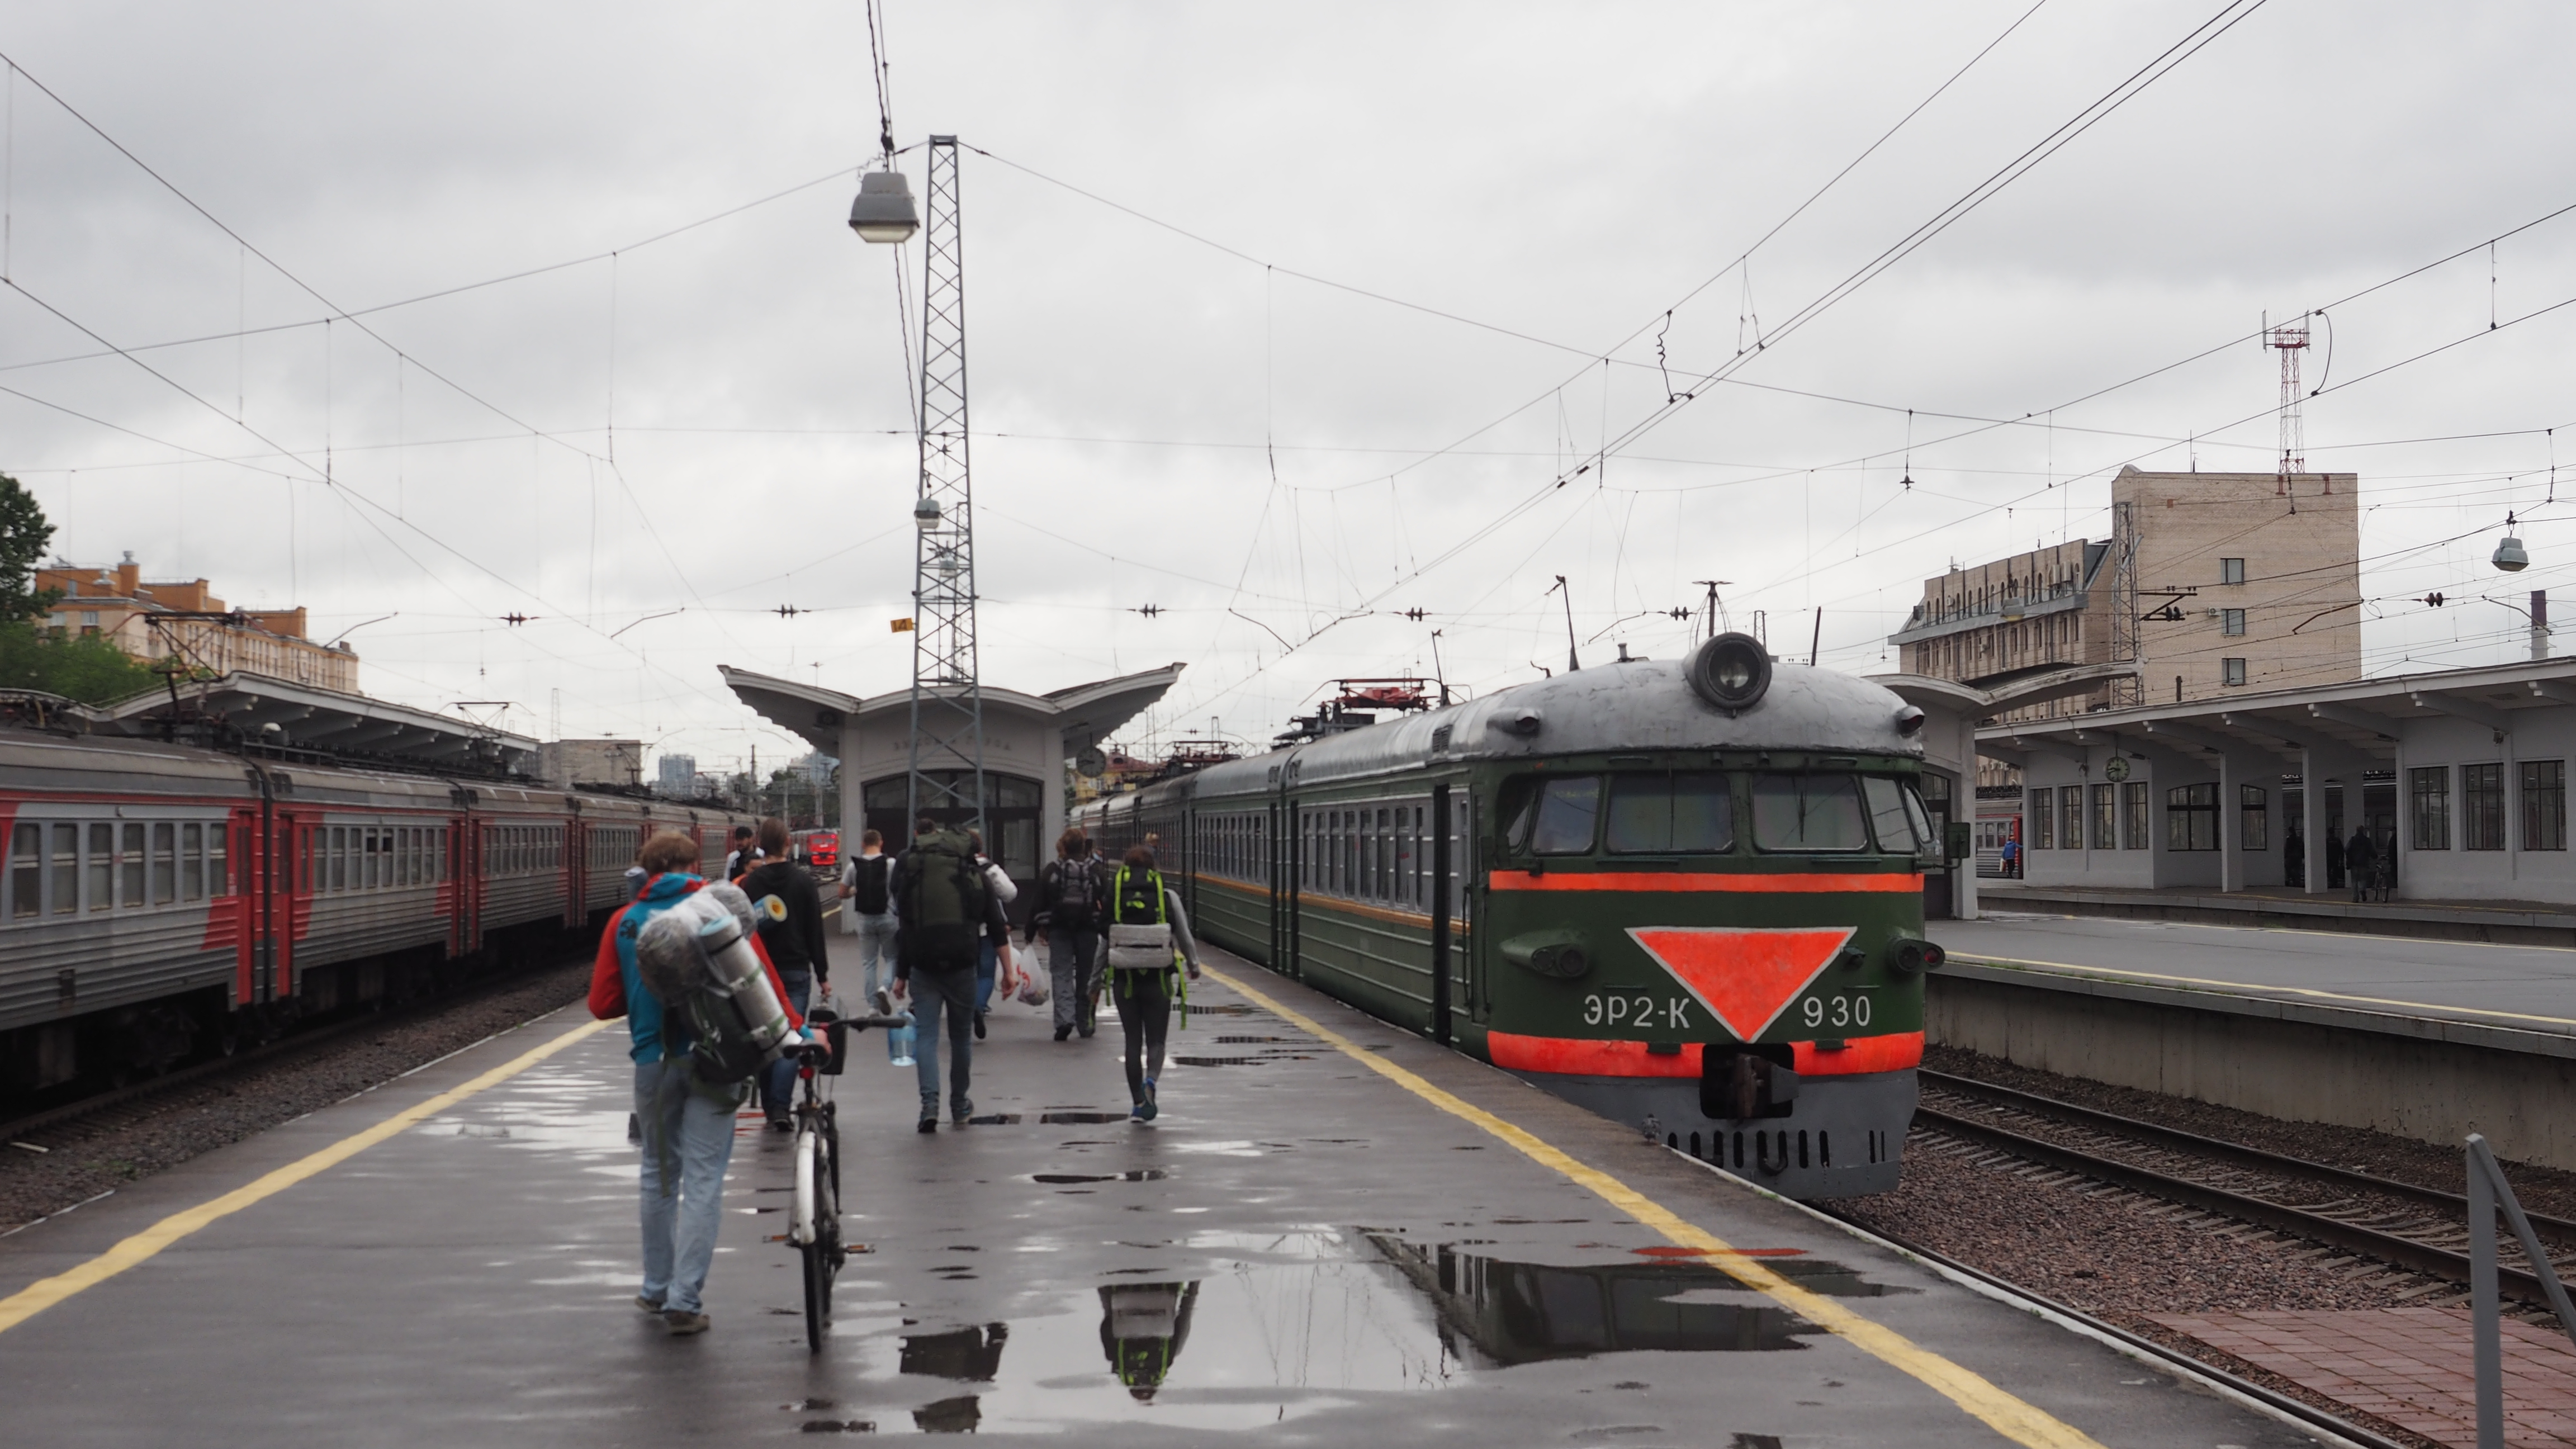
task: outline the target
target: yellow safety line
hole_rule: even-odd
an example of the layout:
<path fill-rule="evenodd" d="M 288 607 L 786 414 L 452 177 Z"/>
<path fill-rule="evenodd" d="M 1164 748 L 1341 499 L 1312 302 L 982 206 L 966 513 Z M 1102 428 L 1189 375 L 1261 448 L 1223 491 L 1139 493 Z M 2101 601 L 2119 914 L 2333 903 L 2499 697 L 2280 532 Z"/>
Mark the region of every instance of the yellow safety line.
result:
<path fill-rule="evenodd" d="M 1901 1335 L 1783 1277 L 1608 1174 L 1583 1163 L 1531 1133 L 1424 1080 L 1246 984 L 1209 968 L 1205 973 L 1424 1100 L 1492 1134 L 1541 1165 L 1562 1174 L 1677 1245 L 1702 1251 L 1719 1269 L 1806 1319 L 1932 1388 L 2012 1442 L 2035 1449 L 2102 1449 L 2095 1439 L 2004 1390 L 1978 1374 L 1918 1346 Z"/>
<path fill-rule="evenodd" d="M 318 1174 L 523 1071 L 602 1030 L 610 1023 L 592 1020 L 470 1080 L 216 1198 L 167 1217 L 66 1272 L 32 1284 L 0 1302 L 0 1333 L 77 1294 L 140 1264 L 189 1235 Z"/>
<path fill-rule="evenodd" d="M 2558 1026 L 2576 1026 L 2576 1019 L 2334 992 L 2316 988 L 2231 982 L 2118 968 L 1958 953 L 1955 959 L 1972 964 L 2030 968 L 2069 973 L 2079 977 L 2101 975 L 2256 993 L 2277 993 L 2325 1000 L 2410 1008 L 2415 1010 L 2543 1023 Z"/>

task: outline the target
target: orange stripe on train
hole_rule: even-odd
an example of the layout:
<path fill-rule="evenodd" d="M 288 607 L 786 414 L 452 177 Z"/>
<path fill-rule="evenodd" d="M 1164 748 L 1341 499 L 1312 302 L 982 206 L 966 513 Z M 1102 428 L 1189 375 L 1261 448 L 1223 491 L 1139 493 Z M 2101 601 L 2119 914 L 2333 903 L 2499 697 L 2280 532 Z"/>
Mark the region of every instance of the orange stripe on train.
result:
<path fill-rule="evenodd" d="M 1683 1043 L 1675 1054 L 1650 1054 L 1647 1042 L 1543 1037 L 1495 1031 L 1488 1034 L 1488 1047 L 1493 1064 L 1511 1070 L 1567 1075 L 1648 1078 L 1697 1078 L 1702 1074 L 1704 1047 L 1699 1043 Z M 1920 1065 L 1925 1037 L 1921 1031 L 1847 1039 L 1840 1050 L 1826 1050 L 1811 1042 L 1792 1043 L 1795 1070 L 1802 1076 L 1848 1075 L 1911 1069 Z"/>
<path fill-rule="evenodd" d="M 1538 875 L 1516 870 L 1491 872 L 1488 885 L 1495 891 L 1585 891 L 1659 893 L 1920 893 L 1925 879 L 1921 874 L 1863 873 L 1780 873 L 1554 872 Z"/>

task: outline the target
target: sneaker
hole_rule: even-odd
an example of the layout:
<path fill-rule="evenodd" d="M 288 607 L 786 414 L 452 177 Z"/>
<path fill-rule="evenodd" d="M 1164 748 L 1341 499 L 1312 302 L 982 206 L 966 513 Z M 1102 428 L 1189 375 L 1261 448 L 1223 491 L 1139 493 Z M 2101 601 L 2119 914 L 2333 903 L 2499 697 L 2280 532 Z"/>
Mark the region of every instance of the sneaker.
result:
<path fill-rule="evenodd" d="M 633 1300 L 636 1307 L 646 1314 L 659 1315 L 663 1313 L 665 1308 L 663 1300 L 638 1293 Z"/>
<path fill-rule="evenodd" d="M 938 1128 L 938 1122 L 936 1116 L 925 1116 L 918 1121 L 917 1132 L 924 1134 L 935 1134 Z"/>
<path fill-rule="evenodd" d="M 1129 1121 L 1139 1123 L 1150 1120 L 1148 1105 L 1140 1101 L 1132 1107 Z"/>
<path fill-rule="evenodd" d="M 986 1011 L 978 1010 L 973 1014 L 972 1029 L 973 1037 L 978 1040 L 986 1039 L 987 1034 Z"/>
<path fill-rule="evenodd" d="M 1159 1113 L 1155 1080 L 1151 1077 L 1144 1079 L 1144 1101 L 1138 1105 L 1139 1120 L 1152 1121 Z"/>
<path fill-rule="evenodd" d="M 1053 1040 L 1060 1043 L 1066 1040 L 1071 1036 L 1073 1028 L 1066 1026 L 1057 1026 L 1053 1032 Z"/>
<path fill-rule="evenodd" d="M 663 1319 L 667 1332 L 673 1336 L 687 1336 L 705 1333 L 711 1328 L 711 1317 L 706 1313 L 674 1310 L 663 1313 Z"/>
<path fill-rule="evenodd" d="M 642 1136 L 639 1119 L 636 1113 L 630 1112 L 627 1125 L 627 1140 L 631 1142 L 641 1142 Z"/>
<path fill-rule="evenodd" d="M 1078 1033 L 1081 1038 L 1089 1039 L 1095 1036 L 1095 1029 L 1091 1027 L 1081 1027 Z"/>
<path fill-rule="evenodd" d="M 770 1131 L 785 1133 L 794 1131 L 794 1124 L 785 1110 L 774 1110 L 767 1113 L 767 1125 Z"/>

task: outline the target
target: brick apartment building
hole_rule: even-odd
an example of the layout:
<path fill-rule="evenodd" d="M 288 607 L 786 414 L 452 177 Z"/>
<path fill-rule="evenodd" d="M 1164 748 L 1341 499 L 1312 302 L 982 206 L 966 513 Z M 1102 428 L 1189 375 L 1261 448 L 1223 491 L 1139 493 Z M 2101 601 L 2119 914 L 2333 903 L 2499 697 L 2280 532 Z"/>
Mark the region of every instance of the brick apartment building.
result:
<path fill-rule="evenodd" d="M 326 646 L 309 640 L 304 608 L 269 611 L 232 610 L 211 594 L 208 580 L 145 581 L 131 551 L 112 569 L 79 566 L 60 560 L 36 569 L 34 588 L 62 594 L 44 623 L 68 635 L 105 637 L 129 655 L 150 662 L 178 652 L 190 665 L 222 674 L 243 672 L 348 694 L 358 694 L 358 657 L 344 644 Z M 226 615 L 221 618 L 162 618 L 155 624 L 150 615 Z"/>

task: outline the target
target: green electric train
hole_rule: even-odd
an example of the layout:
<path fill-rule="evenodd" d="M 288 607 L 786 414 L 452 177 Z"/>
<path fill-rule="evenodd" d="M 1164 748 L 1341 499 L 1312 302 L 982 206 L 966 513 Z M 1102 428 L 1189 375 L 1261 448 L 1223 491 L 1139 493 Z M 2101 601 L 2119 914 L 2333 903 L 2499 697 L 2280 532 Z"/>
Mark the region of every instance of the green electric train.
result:
<path fill-rule="evenodd" d="M 1075 817 L 1111 855 L 1150 841 L 1205 939 L 1795 1198 L 1832 1198 L 1894 1189 L 1923 1045 L 1923 974 L 1943 959 L 1923 930 L 1923 871 L 1943 850 L 1919 796 L 1922 713 L 1883 688 L 1848 675 L 1774 662 L 1752 637 L 1723 633 L 1678 662 L 1637 660 L 1590 668 L 1240 760 L 1086 805 Z"/>

